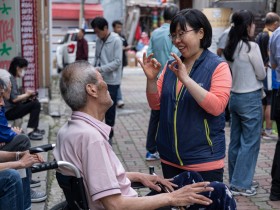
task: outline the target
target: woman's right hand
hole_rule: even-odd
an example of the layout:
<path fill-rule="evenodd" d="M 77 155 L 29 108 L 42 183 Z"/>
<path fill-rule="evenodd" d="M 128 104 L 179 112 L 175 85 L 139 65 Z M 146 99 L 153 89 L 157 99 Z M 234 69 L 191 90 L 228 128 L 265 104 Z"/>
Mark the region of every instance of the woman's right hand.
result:
<path fill-rule="evenodd" d="M 151 54 L 147 57 L 145 52 L 143 55 L 143 62 L 139 59 L 137 59 L 138 62 L 141 66 L 144 71 L 145 74 L 148 80 L 153 80 L 157 79 L 157 77 L 160 71 L 161 65 L 155 58 L 151 58 L 153 57 L 153 53 Z"/>
<path fill-rule="evenodd" d="M 211 187 L 208 187 L 210 183 L 208 182 L 199 182 L 193 184 L 187 185 L 179 189 L 174 191 L 171 193 L 170 194 L 172 200 L 171 202 L 173 206 L 186 206 L 194 204 L 210 205 L 212 202 L 212 200 L 198 193 L 212 191 L 215 189 Z"/>

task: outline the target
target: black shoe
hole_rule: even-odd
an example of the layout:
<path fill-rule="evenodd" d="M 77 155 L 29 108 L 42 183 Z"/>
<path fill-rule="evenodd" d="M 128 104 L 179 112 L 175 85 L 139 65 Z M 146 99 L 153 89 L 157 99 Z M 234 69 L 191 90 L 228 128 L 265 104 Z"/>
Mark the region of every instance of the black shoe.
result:
<path fill-rule="evenodd" d="M 280 197 L 272 194 L 270 194 L 269 199 L 272 201 L 280 201 Z"/>
<path fill-rule="evenodd" d="M 34 132 L 44 135 L 45 134 L 45 130 L 42 129 L 38 129 L 38 128 L 34 130 Z"/>
<path fill-rule="evenodd" d="M 30 132 L 28 135 L 28 136 L 30 139 L 31 140 L 42 140 L 43 139 L 43 135 L 35 132 L 33 131 L 34 132 Z"/>
<path fill-rule="evenodd" d="M 40 181 L 31 180 L 30 182 L 30 186 L 31 188 L 40 187 L 41 185 Z"/>

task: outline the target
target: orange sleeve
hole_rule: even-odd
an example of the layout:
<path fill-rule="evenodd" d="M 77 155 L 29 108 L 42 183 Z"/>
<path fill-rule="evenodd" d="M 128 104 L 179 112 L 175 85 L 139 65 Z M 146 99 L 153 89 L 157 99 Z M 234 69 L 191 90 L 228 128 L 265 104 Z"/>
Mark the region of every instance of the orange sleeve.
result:
<path fill-rule="evenodd" d="M 164 77 L 166 70 L 166 64 L 164 68 L 161 73 L 159 79 L 157 81 L 157 87 L 158 93 L 150 93 L 146 92 L 147 98 L 149 105 L 152 110 L 160 110 L 160 99 L 162 90 L 162 86 Z"/>
<path fill-rule="evenodd" d="M 231 87 L 232 85 L 232 79 L 229 67 L 227 63 L 223 62 L 219 64 L 214 72 L 212 77 L 210 90 L 207 94 L 205 98 L 199 105 L 207 112 L 215 116 L 217 116 L 221 114 L 225 109 L 229 99 Z"/>

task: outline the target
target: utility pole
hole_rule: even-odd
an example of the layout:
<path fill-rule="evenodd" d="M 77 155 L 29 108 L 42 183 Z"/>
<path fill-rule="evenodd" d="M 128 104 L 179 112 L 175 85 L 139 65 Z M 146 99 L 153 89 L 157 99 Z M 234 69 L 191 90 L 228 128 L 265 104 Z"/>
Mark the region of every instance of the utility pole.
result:
<path fill-rule="evenodd" d="M 84 8 L 85 0 L 81 0 L 80 6 L 80 10 L 79 23 L 79 28 L 84 28 L 84 22 L 85 24 L 84 15 Z"/>

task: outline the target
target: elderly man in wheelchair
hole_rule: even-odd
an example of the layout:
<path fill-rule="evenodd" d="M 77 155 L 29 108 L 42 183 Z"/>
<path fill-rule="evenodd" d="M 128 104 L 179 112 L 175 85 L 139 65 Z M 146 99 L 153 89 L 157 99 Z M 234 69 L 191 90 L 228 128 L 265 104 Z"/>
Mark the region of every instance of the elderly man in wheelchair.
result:
<path fill-rule="evenodd" d="M 177 176 L 172 179 L 165 179 L 156 175 L 145 174 L 137 172 L 126 172 L 113 150 L 108 141 L 111 128 L 103 122 L 106 112 L 113 103 L 109 94 L 107 86 L 102 77 L 102 68 L 100 72 L 96 71 L 92 65 L 85 61 L 79 61 L 69 65 L 62 71 L 62 75 L 60 81 L 60 90 L 63 98 L 67 104 L 73 111 L 71 118 L 59 131 L 56 146 L 53 153 L 57 161 L 66 161 L 71 163 L 77 167 L 83 179 L 89 209 L 95 210 L 108 209 L 124 209 L 141 210 L 171 208 L 171 206 L 175 206 L 185 209 L 236 209 L 236 203 L 227 187 L 222 183 L 213 182 L 215 183 L 204 182 L 197 172 L 186 172 Z M 149 187 L 152 191 L 148 196 L 138 197 L 137 193 L 131 186 L 131 182 L 141 182 L 144 186 Z M 73 175 L 69 170 L 61 168 L 59 172 L 64 175 L 68 176 Z M 112 78 L 115 74 L 112 72 Z"/>

